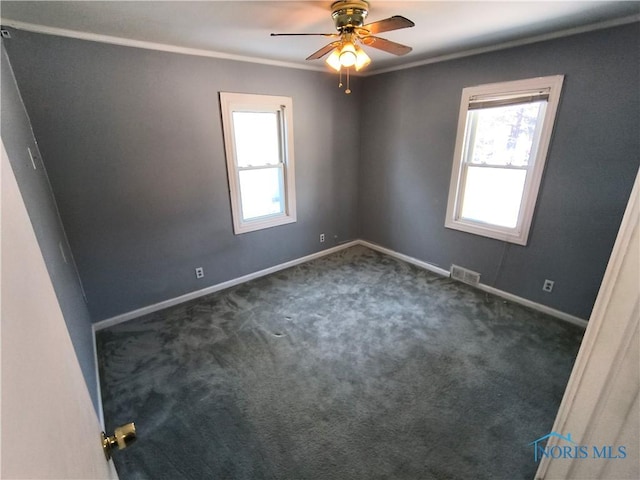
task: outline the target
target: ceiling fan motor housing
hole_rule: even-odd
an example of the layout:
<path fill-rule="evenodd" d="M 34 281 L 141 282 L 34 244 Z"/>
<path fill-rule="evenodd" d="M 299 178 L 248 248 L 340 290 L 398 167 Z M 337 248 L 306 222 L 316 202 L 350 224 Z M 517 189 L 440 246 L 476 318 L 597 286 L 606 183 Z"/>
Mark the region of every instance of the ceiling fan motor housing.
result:
<path fill-rule="evenodd" d="M 368 13 L 369 4 L 365 1 L 347 1 L 341 0 L 333 3 L 332 6 L 332 16 L 336 29 L 341 32 L 346 31 L 353 31 L 354 28 L 363 26 Z"/>

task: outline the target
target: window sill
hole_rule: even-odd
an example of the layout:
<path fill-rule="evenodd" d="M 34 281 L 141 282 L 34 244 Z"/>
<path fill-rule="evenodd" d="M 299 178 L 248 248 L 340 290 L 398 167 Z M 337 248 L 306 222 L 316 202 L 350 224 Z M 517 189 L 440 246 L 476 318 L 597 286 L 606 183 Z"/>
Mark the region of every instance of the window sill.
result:
<path fill-rule="evenodd" d="M 444 223 L 446 228 L 457 230 L 494 239 L 525 246 L 527 245 L 529 231 L 506 230 L 494 226 L 456 220 L 448 220 Z"/>
<path fill-rule="evenodd" d="M 278 226 L 297 222 L 296 221 L 296 215 L 279 215 L 275 217 L 271 217 L 249 221 L 242 221 L 236 222 L 234 217 L 234 232 L 236 235 Z"/>

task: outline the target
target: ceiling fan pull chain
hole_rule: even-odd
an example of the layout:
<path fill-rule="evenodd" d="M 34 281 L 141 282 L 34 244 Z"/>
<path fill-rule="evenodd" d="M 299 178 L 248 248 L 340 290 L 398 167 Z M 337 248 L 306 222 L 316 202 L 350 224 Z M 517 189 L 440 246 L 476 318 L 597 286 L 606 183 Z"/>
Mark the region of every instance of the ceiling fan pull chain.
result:
<path fill-rule="evenodd" d="M 342 78 L 342 68 L 340 68 L 339 73 L 339 82 L 338 87 L 341 88 L 343 87 Z"/>
<path fill-rule="evenodd" d="M 345 94 L 349 94 L 351 93 L 350 86 L 350 68 L 347 68 L 347 75 L 346 73 L 347 79 L 347 87 L 345 91 Z"/>

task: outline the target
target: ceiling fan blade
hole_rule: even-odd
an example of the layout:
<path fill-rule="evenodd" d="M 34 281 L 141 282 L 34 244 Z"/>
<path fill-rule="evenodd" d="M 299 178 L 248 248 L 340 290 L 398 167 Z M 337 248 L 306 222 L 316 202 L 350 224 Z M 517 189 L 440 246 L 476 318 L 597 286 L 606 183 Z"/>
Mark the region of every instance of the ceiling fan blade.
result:
<path fill-rule="evenodd" d="M 326 45 L 306 58 L 306 60 L 313 60 L 322 58 L 324 56 L 330 52 L 335 48 L 341 44 L 340 40 Z"/>
<path fill-rule="evenodd" d="M 335 33 L 271 33 L 270 36 L 315 36 L 336 37 L 340 35 L 336 33 Z"/>
<path fill-rule="evenodd" d="M 407 46 L 378 37 L 372 36 L 367 36 L 362 38 L 362 43 L 367 46 L 375 48 L 399 56 L 404 55 L 412 51 L 411 47 Z"/>
<path fill-rule="evenodd" d="M 402 16 L 396 15 L 383 20 L 382 20 L 365 25 L 361 28 L 368 30 L 370 34 L 376 34 L 389 31 L 412 27 L 415 26 L 414 22 Z"/>

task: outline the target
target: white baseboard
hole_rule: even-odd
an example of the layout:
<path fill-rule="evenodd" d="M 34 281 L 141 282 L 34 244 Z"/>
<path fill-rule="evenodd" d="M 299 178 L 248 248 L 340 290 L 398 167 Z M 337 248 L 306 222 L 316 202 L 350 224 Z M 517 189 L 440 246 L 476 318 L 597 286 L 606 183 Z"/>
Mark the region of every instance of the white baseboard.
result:
<path fill-rule="evenodd" d="M 498 289 L 481 283 L 476 288 L 486 292 L 500 297 L 512 302 L 517 303 L 530 308 L 546 314 L 573 324 L 586 329 L 588 321 L 578 317 L 527 299 Z"/>
<path fill-rule="evenodd" d="M 476 288 L 504 299 L 530 308 L 581 327 L 586 328 L 588 321 L 583 319 L 527 299 L 481 283 Z M 449 271 L 437 266 L 397 252 L 364 240 L 359 240 L 358 244 L 362 245 L 427 270 L 442 276 L 449 277 L 450 275 Z"/>
<path fill-rule="evenodd" d="M 255 272 L 202 289 L 122 314 L 97 322 L 93 326 L 94 332 L 119 324 L 138 317 L 164 309 L 191 300 L 258 278 L 316 259 L 359 244 L 358 240 L 348 242 L 296 259 L 286 262 Z"/>
<path fill-rule="evenodd" d="M 361 245 L 380 252 L 406 262 L 442 276 L 449 277 L 449 271 L 438 266 L 429 263 L 364 240 L 355 240 L 296 259 L 199 290 L 103 320 L 92 325 L 95 332 L 144 315 L 151 313 L 228 288 L 319 258 L 356 245 Z M 566 321 L 579 326 L 585 328 L 588 322 L 583 319 L 547 306 L 484 284 L 478 284 L 478 289 Z"/>
<path fill-rule="evenodd" d="M 439 275 L 446 277 L 450 276 L 449 271 L 437 266 L 364 240 L 355 240 L 349 242 L 246 275 L 177 297 L 100 321 L 92 325 L 94 358 L 97 382 L 98 410 L 99 419 L 104 430 L 104 420 L 99 373 L 96 340 L 96 332 L 103 329 L 122 323 L 147 314 L 151 313 L 234 286 L 334 253 L 353 246 L 360 245 L 385 254 Z M 588 322 L 583 319 L 498 289 L 480 283 L 477 288 L 486 292 L 533 309 L 584 328 L 586 328 Z"/>
<path fill-rule="evenodd" d="M 356 245 L 361 245 L 414 265 L 444 277 L 450 277 L 449 271 L 438 266 L 429 263 L 364 240 L 355 240 L 346 243 L 255 272 L 177 297 L 138 309 L 100 321 L 92 325 L 94 333 L 98 331 L 150 313 L 154 312 L 228 288 L 319 258 Z M 479 284 L 477 288 L 486 292 L 525 306 L 585 328 L 588 322 L 583 319 L 484 284 Z"/>
<path fill-rule="evenodd" d="M 101 388 L 99 370 L 99 365 L 97 353 L 96 332 L 95 325 L 92 325 L 93 352 L 94 358 L 94 364 L 96 379 L 97 410 L 98 419 L 101 425 L 102 431 L 106 431 L 104 419 L 104 414 L 102 398 L 101 393 Z"/>
<path fill-rule="evenodd" d="M 404 261 L 442 276 L 449 277 L 449 271 L 437 266 L 397 252 L 387 248 L 364 240 L 359 240 L 359 244 L 393 257 Z"/>

